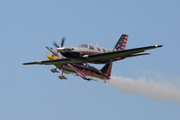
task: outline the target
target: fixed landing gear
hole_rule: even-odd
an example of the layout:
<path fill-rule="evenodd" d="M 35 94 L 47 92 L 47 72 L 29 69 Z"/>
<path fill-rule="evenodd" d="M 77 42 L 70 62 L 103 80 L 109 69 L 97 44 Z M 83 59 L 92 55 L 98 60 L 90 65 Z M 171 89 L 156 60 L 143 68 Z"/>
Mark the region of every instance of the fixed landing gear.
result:
<path fill-rule="evenodd" d="M 64 76 L 62 75 L 57 76 L 61 79 L 66 79 L 66 80 L 68 79 Z"/>
<path fill-rule="evenodd" d="M 51 68 L 53 69 L 49 69 L 54 73 L 58 73 L 60 72 L 56 69 L 58 68 Z"/>
<path fill-rule="evenodd" d="M 62 74 L 58 76 L 61 80 L 64 79 L 68 79 L 64 76 L 63 75 L 63 71 L 62 69 Z M 58 68 L 51 68 L 53 69 L 49 69 L 54 73 L 58 73 L 60 72 L 56 69 Z"/>
<path fill-rule="evenodd" d="M 62 74 L 58 76 L 60 79 L 66 79 L 66 80 L 68 79 L 64 76 L 63 75 L 63 71 L 62 69 Z"/>

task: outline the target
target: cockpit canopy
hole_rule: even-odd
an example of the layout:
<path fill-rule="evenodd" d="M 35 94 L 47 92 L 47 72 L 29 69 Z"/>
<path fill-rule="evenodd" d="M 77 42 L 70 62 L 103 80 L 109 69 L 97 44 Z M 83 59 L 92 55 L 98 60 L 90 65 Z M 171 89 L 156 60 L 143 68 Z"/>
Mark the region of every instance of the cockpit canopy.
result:
<path fill-rule="evenodd" d="M 81 47 L 88 48 L 88 44 L 82 44 L 77 47 Z"/>
<path fill-rule="evenodd" d="M 105 52 L 103 53 L 107 52 L 111 52 L 112 50 L 101 47 L 87 44 L 82 44 L 77 47 L 81 47 L 86 48 L 91 50 L 95 50 L 99 52 Z"/>
<path fill-rule="evenodd" d="M 87 44 L 83 44 L 78 47 L 80 47 L 89 48 L 87 49 L 95 50 L 94 46 L 92 45 Z"/>

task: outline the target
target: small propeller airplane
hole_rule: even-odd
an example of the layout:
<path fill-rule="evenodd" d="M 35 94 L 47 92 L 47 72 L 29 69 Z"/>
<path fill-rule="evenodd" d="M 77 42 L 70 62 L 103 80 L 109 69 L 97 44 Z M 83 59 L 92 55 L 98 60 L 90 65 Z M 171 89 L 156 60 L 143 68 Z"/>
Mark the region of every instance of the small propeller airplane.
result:
<path fill-rule="evenodd" d="M 49 60 L 45 60 L 45 61 L 38 60 L 34 62 L 23 63 L 23 65 L 31 65 L 35 64 L 46 65 L 54 65 L 57 67 L 50 70 L 54 73 L 59 72 L 57 69 L 62 70 L 62 74 L 63 75 L 57 76 L 61 79 L 67 79 L 63 74 L 64 73 L 69 74 L 73 74 L 82 78 L 86 80 L 95 80 L 97 79 L 104 80 L 105 83 L 107 79 L 108 80 L 109 80 L 111 75 L 112 63 L 116 61 L 122 60 L 126 58 L 140 56 L 145 55 L 149 55 L 149 53 L 141 53 L 145 51 L 156 48 L 162 47 L 162 45 L 156 45 L 152 46 L 142 47 L 131 49 L 125 49 L 128 38 L 128 35 L 124 34 L 122 34 L 118 41 L 113 49 L 108 49 L 103 47 L 87 44 L 82 44 L 77 47 L 72 47 L 64 46 L 65 37 L 64 39 L 63 37 L 61 43 L 61 47 L 56 43 L 54 41 L 54 46 L 58 47 L 57 48 L 57 51 L 55 51 L 51 48 L 46 46 L 47 49 L 53 53 L 52 55 L 47 55 L 47 56 Z M 88 64 L 88 63 L 99 64 L 105 64 L 103 68 L 101 70 L 94 67 Z M 61 55 L 57 53 L 60 51 Z"/>

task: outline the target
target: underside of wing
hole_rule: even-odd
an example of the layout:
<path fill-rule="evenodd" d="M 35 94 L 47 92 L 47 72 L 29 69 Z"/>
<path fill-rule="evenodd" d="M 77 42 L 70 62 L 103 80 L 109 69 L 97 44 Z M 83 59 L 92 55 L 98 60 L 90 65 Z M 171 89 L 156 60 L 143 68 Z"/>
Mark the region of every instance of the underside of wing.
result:
<path fill-rule="evenodd" d="M 80 61 L 74 60 L 66 58 L 62 58 L 64 59 L 49 60 L 45 60 L 45 61 L 38 60 L 34 62 L 23 63 L 23 65 L 33 65 L 37 64 L 44 65 L 48 65 L 61 64 L 74 64 L 83 63 Z"/>
<path fill-rule="evenodd" d="M 136 54 L 139 53 L 144 52 L 144 51 L 160 47 L 162 47 L 162 45 L 155 45 L 153 46 L 143 47 L 131 49 L 123 50 L 121 51 L 117 51 L 105 53 L 93 55 L 89 55 L 84 57 L 87 61 L 92 61 L 96 62 L 96 61 L 100 63 L 107 62 L 112 62 L 113 59 L 119 58 L 123 59 L 129 57 L 133 57 L 142 55 L 146 55 L 149 53 L 140 54 Z"/>
<path fill-rule="evenodd" d="M 86 80 L 90 80 L 91 79 L 87 77 L 86 74 L 83 73 L 82 70 L 75 66 L 71 64 L 66 64 L 73 69 L 80 77 Z"/>

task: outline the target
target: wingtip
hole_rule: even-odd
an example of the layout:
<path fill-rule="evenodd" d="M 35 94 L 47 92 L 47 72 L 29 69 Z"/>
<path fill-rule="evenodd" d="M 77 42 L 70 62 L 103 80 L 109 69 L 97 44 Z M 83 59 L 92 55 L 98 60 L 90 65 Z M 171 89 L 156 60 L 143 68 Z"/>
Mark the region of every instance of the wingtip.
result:
<path fill-rule="evenodd" d="M 155 45 L 155 47 L 162 47 L 164 45 Z"/>
<path fill-rule="evenodd" d="M 29 65 L 29 63 L 22 63 L 22 65 Z"/>

